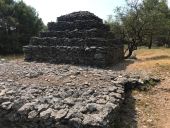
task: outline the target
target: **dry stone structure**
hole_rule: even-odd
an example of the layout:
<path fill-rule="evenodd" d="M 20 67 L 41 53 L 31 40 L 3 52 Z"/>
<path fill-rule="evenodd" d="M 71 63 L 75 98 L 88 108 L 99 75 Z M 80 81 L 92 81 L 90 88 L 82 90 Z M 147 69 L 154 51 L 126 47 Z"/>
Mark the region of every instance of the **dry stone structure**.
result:
<path fill-rule="evenodd" d="M 106 70 L 99 68 L 94 68 L 83 66 L 63 65 L 59 65 L 44 63 L 24 62 L 19 60 L 15 61 L 0 61 L 0 128 L 114 128 L 115 119 L 119 118 L 119 113 L 118 111 L 124 107 L 122 103 L 126 97 L 126 91 L 135 88 L 140 87 L 144 87 L 145 84 L 150 82 L 152 79 L 142 79 L 137 75 L 133 75 L 129 73 L 123 72 L 118 72 L 110 70 Z"/>
<path fill-rule="evenodd" d="M 123 46 L 120 41 L 114 38 L 113 34 L 109 30 L 109 26 L 105 25 L 102 20 L 93 14 L 89 12 L 85 11 L 81 11 L 79 12 L 75 12 L 65 15 L 61 16 L 57 18 L 57 22 L 52 22 L 48 23 L 48 31 L 40 33 L 39 37 L 32 37 L 28 46 L 24 46 L 25 60 L 30 61 L 46 62 L 57 63 L 64 63 L 80 65 L 86 65 L 104 67 L 118 62 L 123 59 Z"/>

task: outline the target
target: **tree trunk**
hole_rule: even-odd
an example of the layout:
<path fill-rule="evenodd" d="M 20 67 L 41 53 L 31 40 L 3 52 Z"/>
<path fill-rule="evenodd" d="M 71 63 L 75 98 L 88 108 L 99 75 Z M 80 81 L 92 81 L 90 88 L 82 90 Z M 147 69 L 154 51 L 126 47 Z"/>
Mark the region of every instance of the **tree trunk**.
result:
<path fill-rule="evenodd" d="M 124 59 L 128 59 L 131 55 L 132 57 L 133 50 L 132 49 L 128 49 L 128 53 L 125 57 L 124 55 Z"/>
<path fill-rule="evenodd" d="M 148 48 L 151 49 L 152 47 L 153 40 L 152 39 L 152 35 L 151 33 L 150 40 Z"/>
<path fill-rule="evenodd" d="M 129 44 L 128 43 L 128 48 L 125 52 L 124 55 L 124 59 L 128 59 L 132 54 L 134 50 L 134 46 L 133 42 Z M 128 53 L 126 56 L 127 51 Z"/>
<path fill-rule="evenodd" d="M 127 59 L 132 56 L 133 51 L 136 50 L 137 50 L 137 45 L 135 40 L 133 38 L 132 43 L 131 41 L 128 45 L 128 49 L 126 51 L 128 51 L 128 54 L 126 56 L 126 52 L 124 54 L 124 59 Z"/>

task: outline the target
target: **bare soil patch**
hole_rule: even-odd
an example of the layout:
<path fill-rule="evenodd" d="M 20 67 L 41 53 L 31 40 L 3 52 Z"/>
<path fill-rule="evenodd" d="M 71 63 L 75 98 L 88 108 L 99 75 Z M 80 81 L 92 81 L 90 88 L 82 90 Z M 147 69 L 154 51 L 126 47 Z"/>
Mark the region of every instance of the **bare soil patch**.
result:
<path fill-rule="evenodd" d="M 121 128 L 170 128 L 170 49 L 154 49 L 150 50 L 144 49 L 140 49 L 135 53 L 137 58 L 137 60 L 130 64 L 126 66 L 125 71 L 131 73 L 131 72 L 139 74 L 145 78 L 148 74 L 152 76 L 156 76 L 162 78 L 161 83 L 154 87 L 153 87 L 148 91 L 133 91 L 129 94 L 127 99 L 124 104 L 125 109 L 121 111 L 121 117 L 118 122 L 121 122 L 119 126 L 116 127 Z"/>

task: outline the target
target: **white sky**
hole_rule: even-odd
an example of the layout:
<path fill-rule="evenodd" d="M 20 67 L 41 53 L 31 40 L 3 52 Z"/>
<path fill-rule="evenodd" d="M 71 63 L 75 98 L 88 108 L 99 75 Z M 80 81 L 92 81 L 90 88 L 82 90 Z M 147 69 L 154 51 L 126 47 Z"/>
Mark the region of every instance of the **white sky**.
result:
<path fill-rule="evenodd" d="M 76 11 L 89 11 L 93 13 L 103 19 L 106 20 L 108 15 L 112 14 L 114 13 L 114 9 L 118 6 L 125 5 L 125 0 L 22 0 L 28 5 L 30 5 L 35 8 L 39 15 L 41 17 L 45 24 L 47 24 L 47 22 L 54 21 L 56 21 L 56 17 L 58 17 L 61 15 L 67 14 Z M 168 1 L 170 5 L 170 0 L 168 0 Z"/>
<path fill-rule="evenodd" d="M 101 18 L 106 20 L 108 15 L 113 14 L 114 10 L 114 9 L 116 6 L 120 6 L 124 4 L 124 0 L 22 0 L 28 5 L 30 5 L 35 8 L 39 15 L 41 17 L 45 24 L 47 24 L 47 22 L 54 21 L 56 21 L 56 17 L 58 17 L 61 15 L 67 14 L 76 11 L 89 11 L 93 13 Z"/>

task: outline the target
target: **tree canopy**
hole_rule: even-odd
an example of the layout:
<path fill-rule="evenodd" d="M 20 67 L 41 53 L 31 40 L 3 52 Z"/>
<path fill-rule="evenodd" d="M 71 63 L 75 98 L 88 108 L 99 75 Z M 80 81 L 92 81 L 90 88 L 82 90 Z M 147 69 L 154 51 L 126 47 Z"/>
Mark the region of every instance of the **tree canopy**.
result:
<path fill-rule="evenodd" d="M 23 1 L 19 1 L 17 2 L 13 0 L 0 0 L 0 53 L 3 54 L 14 53 L 18 53 L 22 52 L 22 46 L 28 44 L 31 36 L 35 36 L 38 32 L 44 28 L 44 25 L 41 19 L 42 18 L 39 18 L 37 13 L 35 9 L 31 7 L 26 5 Z"/>
<path fill-rule="evenodd" d="M 126 0 L 127 6 L 123 7 L 117 7 L 116 12 L 116 16 L 114 20 L 112 19 L 111 21 L 110 17 L 108 18 L 107 23 L 111 26 L 111 30 L 114 32 L 117 37 L 121 38 L 124 43 L 128 45 L 128 46 L 127 50 L 129 54 L 128 55 L 124 57 L 127 58 L 131 56 L 133 51 L 137 49 L 138 46 L 143 45 L 148 46 L 148 48 L 151 48 L 154 42 L 154 44 L 158 43 L 163 45 L 166 44 L 170 44 L 170 38 L 169 40 L 170 34 L 170 9 L 168 8 L 167 1 L 165 0 Z"/>

